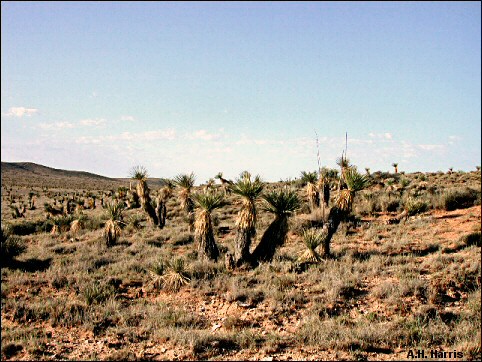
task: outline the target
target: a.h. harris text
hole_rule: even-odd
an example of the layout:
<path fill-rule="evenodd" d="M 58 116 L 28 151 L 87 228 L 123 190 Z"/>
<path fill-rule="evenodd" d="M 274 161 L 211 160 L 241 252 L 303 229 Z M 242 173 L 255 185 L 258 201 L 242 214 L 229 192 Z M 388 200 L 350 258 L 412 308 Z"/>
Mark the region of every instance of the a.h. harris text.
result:
<path fill-rule="evenodd" d="M 418 359 L 463 359 L 463 352 L 453 351 L 447 352 L 449 351 L 433 350 L 428 351 L 424 350 L 419 349 L 415 350 L 409 350 L 407 354 L 407 358 Z"/>

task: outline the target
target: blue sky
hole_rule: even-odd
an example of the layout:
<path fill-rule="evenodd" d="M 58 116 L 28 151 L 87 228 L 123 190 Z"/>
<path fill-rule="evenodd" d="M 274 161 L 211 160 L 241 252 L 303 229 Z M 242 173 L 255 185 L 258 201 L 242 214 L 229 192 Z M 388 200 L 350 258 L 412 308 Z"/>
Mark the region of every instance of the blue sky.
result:
<path fill-rule="evenodd" d="M 269 181 L 298 177 L 301 171 L 317 170 L 317 133 L 322 166 L 334 167 L 345 146 L 345 132 L 348 132 L 348 159 L 360 169 L 390 171 L 395 161 L 401 171 L 474 170 L 481 162 L 481 2 L 63 2 L 1 2 L 1 160 L 9 162 L 36 162 L 50 167 L 92 172 L 111 177 L 126 177 L 133 166 L 144 165 L 152 177 L 169 177 L 194 171 L 200 184 L 222 171 L 227 178 L 235 178 L 245 169 Z"/>

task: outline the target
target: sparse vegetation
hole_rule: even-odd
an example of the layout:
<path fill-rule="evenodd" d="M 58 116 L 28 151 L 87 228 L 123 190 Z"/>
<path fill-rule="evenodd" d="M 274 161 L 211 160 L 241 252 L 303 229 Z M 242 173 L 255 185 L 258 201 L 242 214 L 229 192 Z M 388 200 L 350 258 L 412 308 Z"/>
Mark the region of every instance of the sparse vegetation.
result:
<path fill-rule="evenodd" d="M 173 184 L 146 177 L 150 197 L 163 199 L 166 210 L 166 226 L 154 227 L 139 198 L 142 209 L 121 206 L 132 198 L 129 180 L 115 181 L 78 178 L 73 188 L 67 180 L 42 186 L 11 176 L 2 179 L 2 360 L 137 360 L 163 359 L 170 360 L 211 359 L 215 360 L 310 359 L 406 360 L 408 349 L 432 349 L 462 352 L 465 360 L 480 360 L 480 239 L 480 171 L 400 174 L 376 171 L 362 177 L 349 163 L 342 171 L 321 169 L 331 187 L 342 184 L 343 188 L 332 192 L 324 214 L 319 207 L 311 214 L 305 189 L 297 182 L 268 183 L 244 171 L 224 196 L 217 187 L 191 186 L 190 196 L 196 208 L 195 232 L 186 231 L 186 214 L 181 207 L 181 200 L 171 197 Z M 236 251 L 236 239 L 242 230 L 250 239 L 244 255 L 250 263 L 242 263 L 235 271 L 226 266 L 225 257 Z M 27 202 L 32 191 L 36 206 L 46 204 L 62 212 L 48 217 L 44 208 L 26 208 L 25 217 L 14 218 L 8 205 L 13 198 L 15 206 Z M 204 257 L 203 238 L 217 247 L 217 258 Z M 104 207 L 87 207 L 94 194 Z M 111 229 L 109 242 L 103 236 L 105 228 Z M 117 221 L 117 234 L 111 222 Z"/>

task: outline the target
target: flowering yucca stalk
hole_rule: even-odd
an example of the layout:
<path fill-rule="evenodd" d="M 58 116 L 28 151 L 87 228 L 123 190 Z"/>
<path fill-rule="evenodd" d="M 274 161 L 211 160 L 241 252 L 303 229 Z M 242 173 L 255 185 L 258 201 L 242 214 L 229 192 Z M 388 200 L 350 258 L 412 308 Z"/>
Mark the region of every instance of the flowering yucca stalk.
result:
<path fill-rule="evenodd" d="M 210 191 L 193 195 L 194 200 L 199 209 L 196 215 L 195 225 L 194 223 L 195 231 L 195 241 L 198 246 L 198 254 L 200 258 L 206 258 L 216 261 L 219 255 L 219 250 L 215 242 L 211 214 L 213 210 L 223 206 L 224 205 L 223 196 L 224 195 Z"/>

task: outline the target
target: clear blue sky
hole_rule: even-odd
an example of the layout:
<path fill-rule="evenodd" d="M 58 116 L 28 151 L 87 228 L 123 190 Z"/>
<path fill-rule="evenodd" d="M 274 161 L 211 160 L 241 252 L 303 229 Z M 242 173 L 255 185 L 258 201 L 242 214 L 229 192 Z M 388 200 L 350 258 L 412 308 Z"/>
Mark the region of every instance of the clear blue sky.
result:
<path fill-rule="evenodd" d="M 200 184 L 222 171 L 227 178 L 235 178 L 245 169 L 269 181 L 298 177 L 301 171 L 317 170 L 316 131 L 322 166 L 334 167 L 345 146 L 345 132 L 348 132 L 348 159 L 362 170 L 393 170 L 392 163 L 397 162 L 401 171 L 474 170 L 481 162 L 481 2 L 89 2 L 1 2 L 1 160 L 9 162 L 31 161 L 55 168 L 86 171 L 112 177 L 126 177 L 133 165 L 144 165 L 152 177 L 169 177 L 194 171 Z"/>

